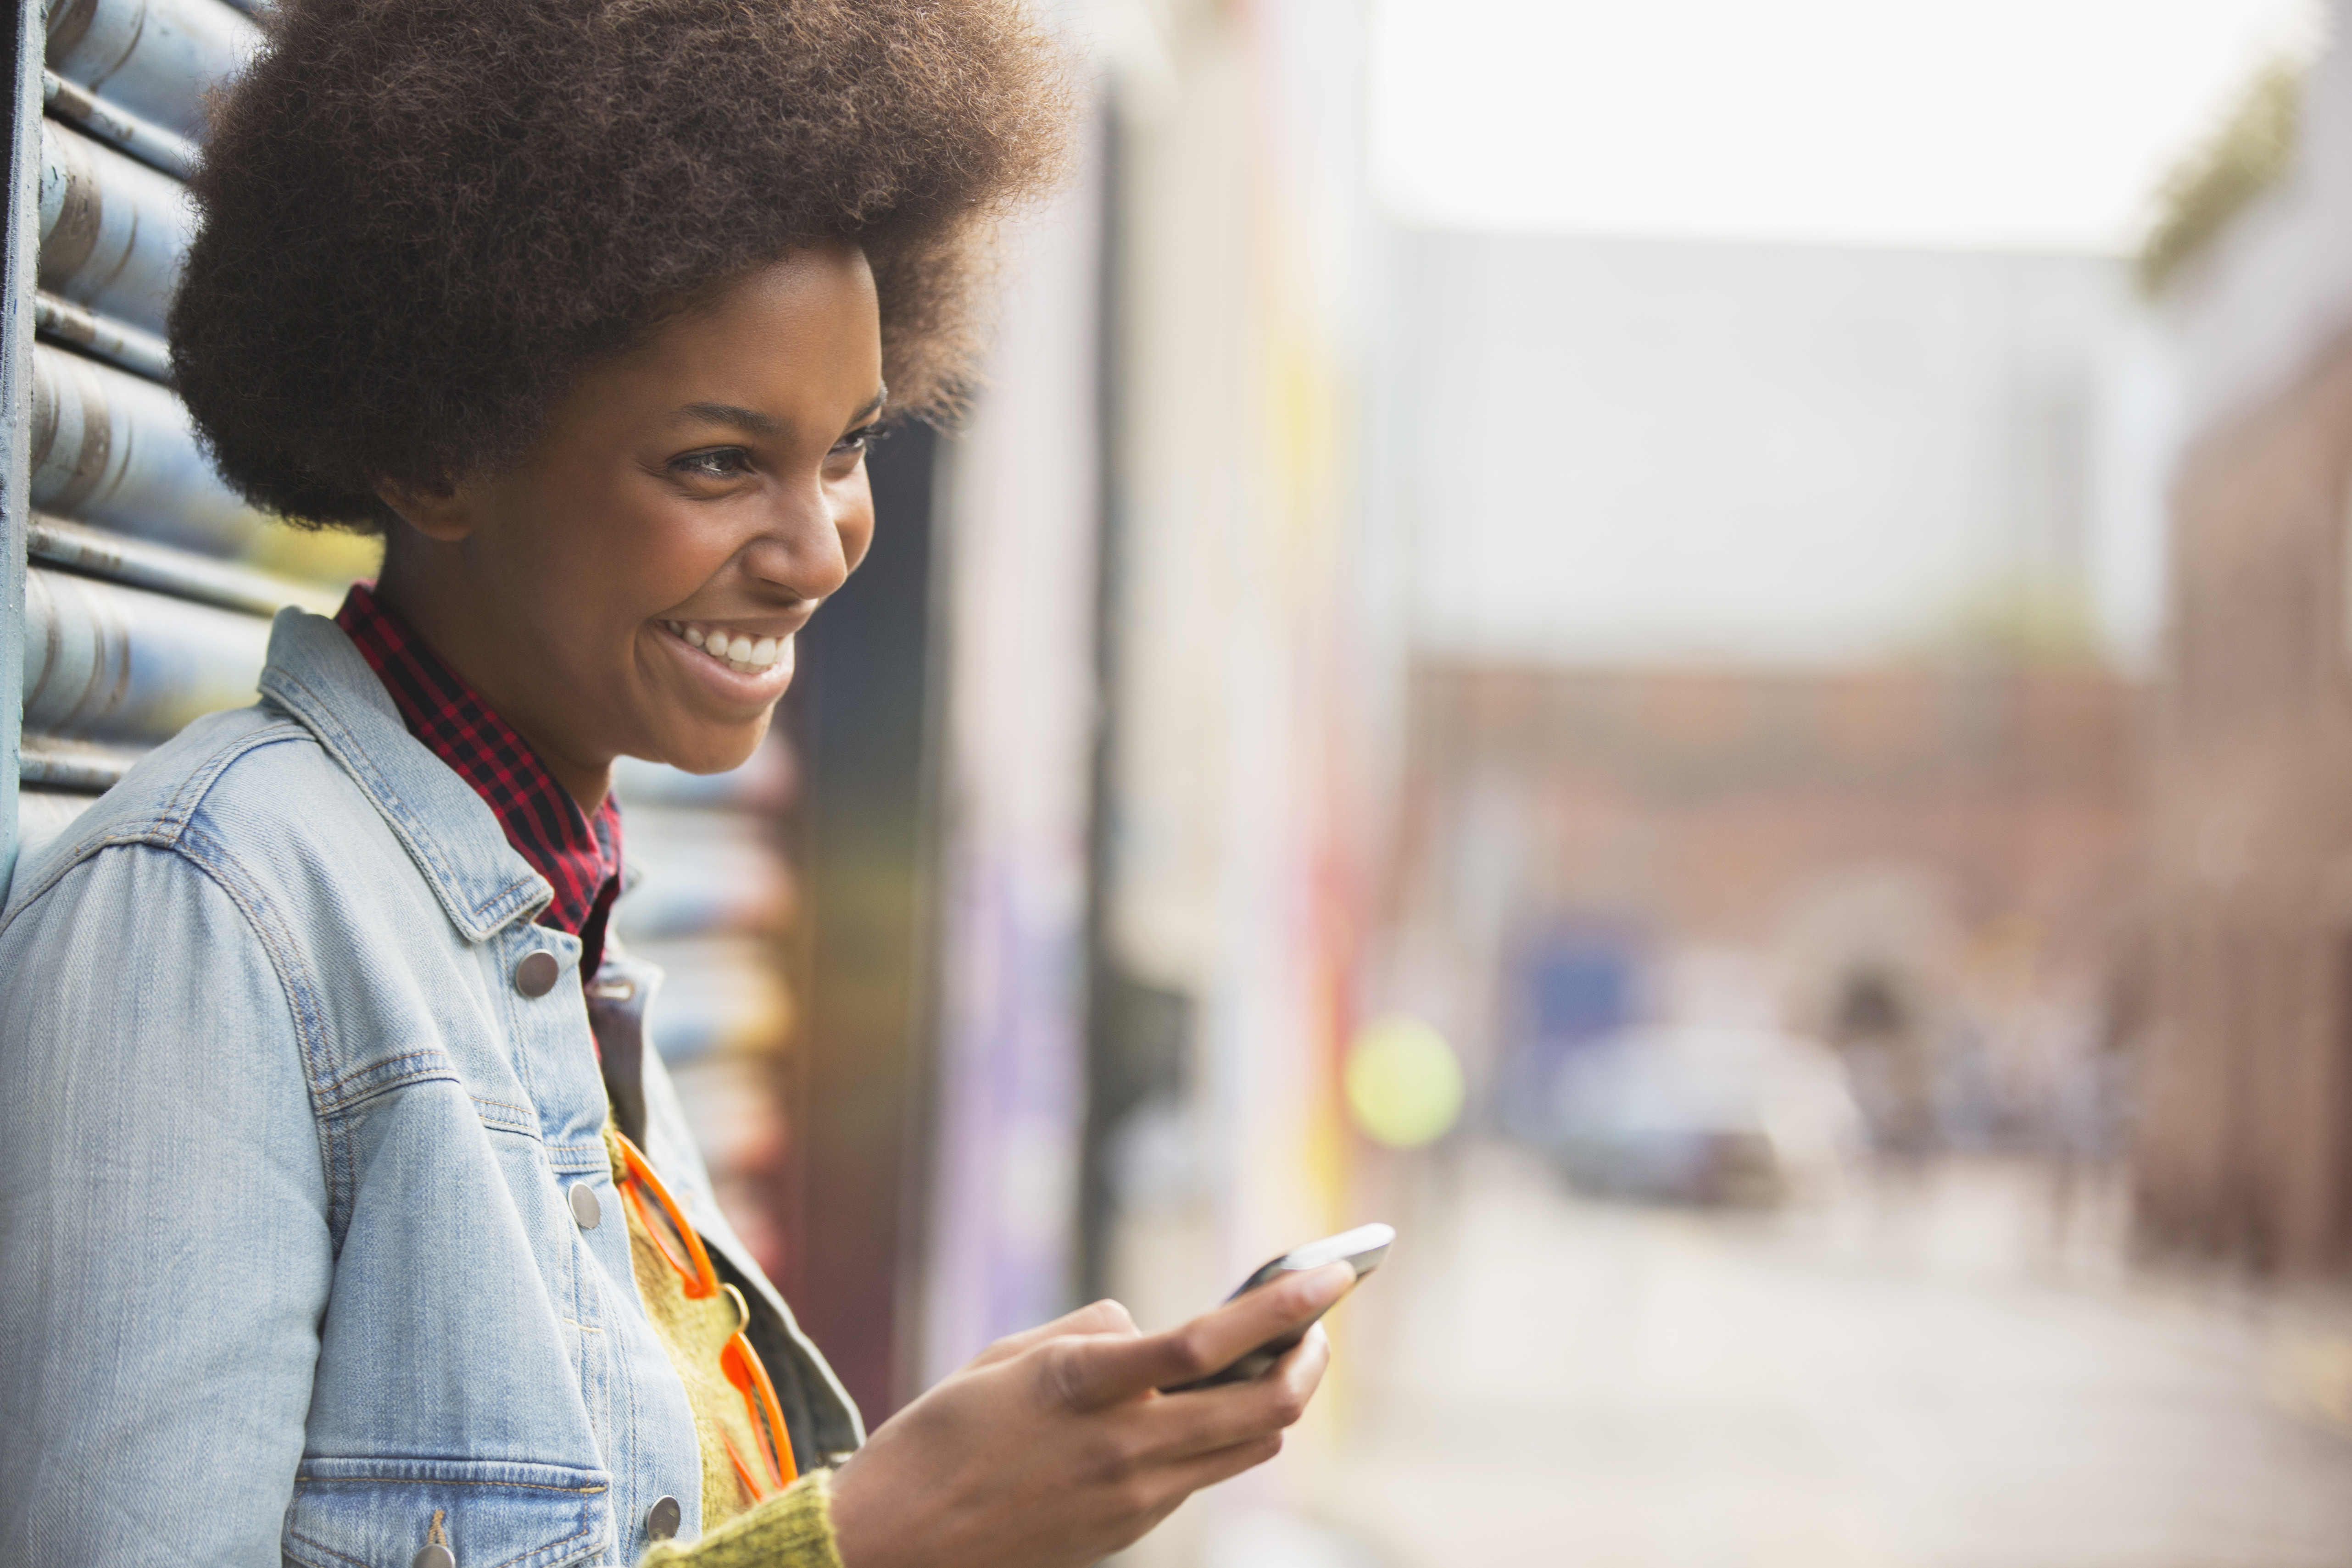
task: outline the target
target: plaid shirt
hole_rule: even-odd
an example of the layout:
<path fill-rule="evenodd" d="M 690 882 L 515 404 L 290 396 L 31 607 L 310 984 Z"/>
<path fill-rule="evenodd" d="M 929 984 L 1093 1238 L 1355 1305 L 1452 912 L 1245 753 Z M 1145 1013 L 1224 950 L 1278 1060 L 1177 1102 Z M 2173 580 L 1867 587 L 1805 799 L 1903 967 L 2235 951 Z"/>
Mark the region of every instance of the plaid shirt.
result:
<path fill-rule="evenodd" d="M 618 891 L 622 862 L 620 810 L 609 793 L 592 818 L 557 781 L 522 737 L 399 620 L 377 602 L 367 586 L 354 584 L 335 618 L 383 683 L 413 735 L 464 779 L 489 805 L 512 847 L 552 886 L 555 897 L 539 921 L 583 939 L 582 976 L 593 977 L 601 963 L 610 910 Z"/>

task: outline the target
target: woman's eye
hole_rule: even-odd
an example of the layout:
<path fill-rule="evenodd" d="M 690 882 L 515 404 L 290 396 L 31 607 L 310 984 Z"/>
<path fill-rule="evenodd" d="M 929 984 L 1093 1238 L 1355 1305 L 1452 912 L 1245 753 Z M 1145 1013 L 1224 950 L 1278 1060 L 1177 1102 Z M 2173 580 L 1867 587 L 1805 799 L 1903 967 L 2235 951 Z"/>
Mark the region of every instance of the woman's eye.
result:
<path fill-rule="evenodd" d="M 832 450 L 837 455 L 863 452 L 868 448 L 880 434 L 879 422 L 861 426 L 845 434 Z"/>
<path fill-rule="evenodd" d="M 722 479 L 739 476 L 749 471 L 748 454 L 741 448 L 721 448 L 689 454 L 673 460 L 672 470 L 698 478 Z"/>

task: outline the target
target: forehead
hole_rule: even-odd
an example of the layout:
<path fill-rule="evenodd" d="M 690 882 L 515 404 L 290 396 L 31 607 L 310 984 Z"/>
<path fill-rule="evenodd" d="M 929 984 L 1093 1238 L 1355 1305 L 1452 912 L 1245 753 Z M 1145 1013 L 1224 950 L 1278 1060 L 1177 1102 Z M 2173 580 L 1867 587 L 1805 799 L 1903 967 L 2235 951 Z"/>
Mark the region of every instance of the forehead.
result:
<path fill-rule="evenodd" d="M 879 387 L 881 357 L 877 301 L 872 274 L 862 252 L 845 245 L 801 252 L 742 275 L 665 322 L 636 347 L 583 378 L 580 389 L 595 396 L 674 408 L 700 403 L 726 403 L 757 410 L 783 425 L 823 414 L 845 399 L 849 409 L 866 404 Z"/>

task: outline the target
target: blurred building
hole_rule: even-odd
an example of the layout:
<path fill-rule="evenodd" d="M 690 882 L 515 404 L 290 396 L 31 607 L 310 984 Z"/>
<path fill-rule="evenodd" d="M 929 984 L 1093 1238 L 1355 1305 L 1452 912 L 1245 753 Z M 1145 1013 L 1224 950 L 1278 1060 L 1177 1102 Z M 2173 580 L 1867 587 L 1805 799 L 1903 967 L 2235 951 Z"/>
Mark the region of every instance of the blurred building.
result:
<path fill-rule="evenodd" d="M 1372 237 L 1361 204 L 1362 11 L 1326 0 L 1244 5 L 1105 0 L 1058 13 L 1092 57 L 1097 114 L 1078 183 L 1019 236 L 997 350 L 968 429 L 943 440 L 936 517 L 935 909 L 921 1186 L 904 1288 L 922 1319 L 902 1389 L 944 1374 L 999 1336 L 1099 1294 L 1118 1294 L 1146 1326 L 1169 1325 L 1212 1304 L 1264 1258 L 1349 1221 L 1347 1141 L 1335 1092 L 1384 800 L 1378 747 L 1399 689 L 1402 623 L 1375 611 L 1398 565 L 1360 487 Z M 1139 1562 L 1197 1562 L 1211 1515 L 1281 1495 L 1284 1480 L 1263 1476 L 1203 1501 L 1139 1550 Z"/>
<path fill-rule="evenodd" d="M 2127 267 L 2110 257 L 1606 235 L 1413 232 L 1390 246 L 1376 500 L 1409 542 L 1401 605 L 1413 648 L 1405 795 L 1371 986 L 1380 1002 L 1432 1019 L 1463 1047 L 1487 1104 L 1525 1106 L 1561 1053 L 1631 1022 L 1668 1018 L 1769 1021 L 1834 1038 L 1902 1024 L 1952 1089 L 1948 1133 L 1961 1141 L 2023 1136 L 2053 1119 L 2053 1081 L 2079 1076 L 2110 1007 L 2105 978 L 2124 918 L 2136 802 L 2137 668 L 2152 636 L 2158 503 L 2143 472 L 2162 422 Z"/>
<path fill-rule="evenodd" d="M 2140 697 L 2135 685 L 2097 667 L 1954 663 L 1837 670 L 1586 670 L 1424 664 L 1414 672 L 1402 846 L 1392 894 L 1397 950 L 1436 981 L 1423 998 L 1469 1051 L 1475 1077 L 1490 1092 L 1515 1090 L 1514 1062 L 1555 1058 L 1586 1040 L 1648 1017 L 1728 1009 L 1832 1038 L 1874 1022 L 1854 1015 L 1873 988 L 1948 1051 L 1979 1051 L 2002 1089 L 1992 1108 L 2031 1101 L 2050 1064 L 2049 1009 L 2066 998 L 2094 1004 L 2130 894 Z"/>
<path fill-rule="evenodd" d="M 2149 883 L 2158 1069 L 2139 1149 L 2138 1214 L 2148 1242 L 2271 1270 L 2303 1272 L 2352 1264 L 2352 550 L 2347 538 L 2352 462 L 2352 57 L 2342 46 L 2346 7 L 2336 5 L 2338 44 L 2302 77 L 2259 82 L 2245 111 L 2175 186 L 2171 218 L 2150 254 L 2161 306 L 2177 340 L 2185 424 L 2173 477 L 2173 576 L 2152 760 Z"/>
<path fill-rule="evenodd" d="M 1382 409 L 1382 503 L 1398 511 L 1412 539 L 1410 608 L 1415 647 L 1444 660 L 1554 664 L 1863 664 L 1963 641 L 2132 653 L 2155 610 L 2124 568 L 2158 523 L 2152 499 L 2143 521 L 2109 455 L 2136 440 L 2133 351 L 2138 329 L 2127 267 L 2113 257 L 1953 252 L 1602 235 L 1409 233 L 1391 246 L 1385 332 L 1394 386 Z"/>

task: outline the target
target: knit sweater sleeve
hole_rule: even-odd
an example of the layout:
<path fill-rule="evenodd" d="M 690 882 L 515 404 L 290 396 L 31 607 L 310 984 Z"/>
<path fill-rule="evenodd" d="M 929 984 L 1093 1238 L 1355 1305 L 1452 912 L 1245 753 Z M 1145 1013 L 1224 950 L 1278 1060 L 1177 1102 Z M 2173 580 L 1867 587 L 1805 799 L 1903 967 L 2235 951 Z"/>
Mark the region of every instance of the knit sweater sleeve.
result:
<path fill-rule="evenodd" d="M 640 1568 L 841 1568 L 829 1514 L 830 1470 L 816 1469 L 692 1542 L 665 1542 L 652 1548 L 641 1560 Z"/>

